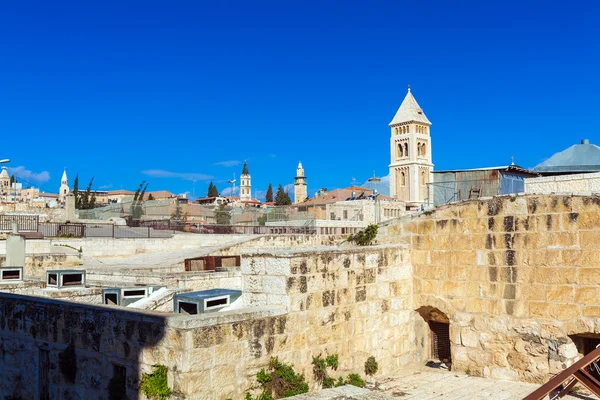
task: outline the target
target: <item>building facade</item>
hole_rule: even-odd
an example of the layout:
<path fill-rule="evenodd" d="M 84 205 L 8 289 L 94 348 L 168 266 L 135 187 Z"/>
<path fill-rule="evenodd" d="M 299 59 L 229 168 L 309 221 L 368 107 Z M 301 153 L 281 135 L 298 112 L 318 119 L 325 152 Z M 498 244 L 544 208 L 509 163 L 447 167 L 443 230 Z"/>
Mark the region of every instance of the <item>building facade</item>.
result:
<path fill-rule="evenodd" d="M 243 171 L 240 177 L 240 201 L 244 202 L 252 200 L 251 189 L 251 176 L 248 169 L 247 163 L 248 162 L 244 161 Z"/>
<path fill-rule="evenodd" d="M 294 182 L 294 204 L 298 203 L 303 202 L 308 198 L 306 177 L 305 176 L 303 167 L 301 162 L 299 162 L 296 175 Z"/>
<path fill-rule="evenodd" d="M 412 94 L 409 86 L 407 94 L 392 121 L 389 125 L 391 129 L 390 149 L 391 161 L 389 166 L 390 174 L 390 196 L 400 201 L 406 202 L 407 206 L 412 207 L 421 205 L 427 202 L 428 195 L 427 184 L 431 182 L 433 168 L 432 159 L 430 129 L 431 123 L 428 119 Z"/>

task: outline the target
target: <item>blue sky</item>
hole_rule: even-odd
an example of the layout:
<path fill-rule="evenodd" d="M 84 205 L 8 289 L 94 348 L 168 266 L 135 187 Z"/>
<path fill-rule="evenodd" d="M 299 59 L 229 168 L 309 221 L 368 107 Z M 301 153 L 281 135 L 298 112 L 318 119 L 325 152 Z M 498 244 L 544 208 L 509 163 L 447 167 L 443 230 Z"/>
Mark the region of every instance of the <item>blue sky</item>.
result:
<path fill-rule="evenodd" d="M 389 123 L 405 95 L 407 83 L 432 123 L 433 160 L 436 169 L 469 168 L 508 164 L 513 155 L 517 164 L 529 168 L 586 137 L 600 145 L 600 77 L 600 7 L 592 1 L 551 2 L 409 1 L 167 1 L 38 2 L 28 0 L 4 3 L 0 11 L 0 107 L 1 158 L 11 158 L 10 167 L 30 183 L 56 193 L 65 165 L 72 181 L 76 172 L 85 183 L 94 176 L 96 189 L 134 189 L 146 178 L 151 188 L 204 195 L 210 179 L 222 190 L 234 173 L 239 176 L 244 158 L 248 161 L 254 190 L 265 190 L 268 184 L 291 184 L 298 161 L 302 160 L 311 190 L 349 186 L 354 178 L 361 183 L 375 172 L 386 176 L 389 162 Z"/>

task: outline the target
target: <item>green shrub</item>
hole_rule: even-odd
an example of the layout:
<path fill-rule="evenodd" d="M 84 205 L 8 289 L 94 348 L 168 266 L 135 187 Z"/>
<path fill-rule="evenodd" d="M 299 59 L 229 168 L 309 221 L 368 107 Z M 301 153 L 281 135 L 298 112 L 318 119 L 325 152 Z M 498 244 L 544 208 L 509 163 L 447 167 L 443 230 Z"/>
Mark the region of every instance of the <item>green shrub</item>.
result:
<path fill-rule="evenodd" d="M 337 370 L 339 363 L 339 358 L 338 354 L 328 355 L 324 360 L 319 353 L 319 355 L 315 357 L 314 356 L 312 361 L 313 369 L 313 374 L 316 381 L 322 385 L 325 389 L 334 387 L 336 382 L 335 379 L 330 377 L 327 369 L 330 368 L 333 370 Z"/>
<path fill-rule="evenodd" d="M 304 374 L 300 374 L 296 373 L 291 365 L 280 362 L 276 356 L 270 360 L 268 370 L 262 369 L 257 375 L 257 381 L 263 392 L 254 398 L 250 393 L 246 393 L 246 400 L 269 400 L 289 397 L 309 392 L 309 386 L 305 378 Z"/>
<path fill-rule="evenodd" d="M 357 374 L 349 374 L 346 380 L 346 384 L 349 384 L 354 386 L 361 387 L 361 388 L 365 386 L 365 381 Z"/>
<path fill-rule="evenodd" d="M 143 374 L 140 386 L 142 391 L 149 399 L 158 400 L 166 400 L 172 395 L 172 391 L 168 385 L 167 372 L 168 370 L 166 366 L 162 365 L 154 365 L 154 371 L 149 374 Z"/>
<path fill-rule="evenodd" d="M 351 235 L 347 240 L 353 242 L 360 246 L 367 246 L 372 244 L 375 239 L 377 235 L 378 229 L 377 225 L 372 224 L 368 226 L 364 229 L 358 232 L 353 236 Z"/>
<path fill-rule="evenodd" d="M 371 376 L 375 374 L 378 370 L 378 364 L 374 356 L 370 356 L 365 363 L 365 373 L 367 376 Z"/>

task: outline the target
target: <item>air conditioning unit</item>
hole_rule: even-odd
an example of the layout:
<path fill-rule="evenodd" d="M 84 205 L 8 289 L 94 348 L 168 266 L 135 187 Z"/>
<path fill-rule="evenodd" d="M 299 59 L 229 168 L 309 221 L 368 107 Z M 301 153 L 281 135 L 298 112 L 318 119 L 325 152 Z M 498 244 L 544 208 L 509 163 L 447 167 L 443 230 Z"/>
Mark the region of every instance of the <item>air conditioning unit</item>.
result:
<path fill-rule="evenodd" d="M 46 286 L 49 288 L 58 288 L 56 289 L 79 287 L 85 287 L 86 277 L 86 272 L 83 270 L 48 270 L 46 273 Z"/>
<path fill-rule="evenodd" d="M 166 287 L 164 286 L 133 286 L 135 287 L 115 288 L 107 288 L 102 290 L 102 304 L 125 306 L 147 297 L 159 289 Z"/>
<path fill-rule="evenodd" d="M 216 312 L 228 306 L 237 300 L 242 294 L 241 290 L 219 289 L 213 289 L 209 290 L 176 294 L 173 298 L 173 307 L 174 313 L 195 315 L 205 313 Z"/>

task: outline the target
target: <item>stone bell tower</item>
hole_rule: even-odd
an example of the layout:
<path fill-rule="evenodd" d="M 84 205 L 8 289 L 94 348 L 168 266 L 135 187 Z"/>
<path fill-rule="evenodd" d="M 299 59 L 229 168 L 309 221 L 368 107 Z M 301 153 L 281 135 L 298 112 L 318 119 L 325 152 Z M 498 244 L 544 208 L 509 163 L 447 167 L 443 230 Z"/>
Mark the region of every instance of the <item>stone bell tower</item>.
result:
<path fill-rule="evenodd" d="M 59 201 L 62 203 L 66 202 L 65 201 L 66 195 L 70 192 L 68 184 L 68 178 L 66 173 L 66 169 L 65 169 L 62 176 L 61 181 L 61 185 L 59 191 Z"/>
<path fill-rule="evenodd" d="M 303 202 L 308 198 L 307 189 L 307 184 L 305 175 L 303 167 L 301 162 L 299 162 L 296 175 L 294 182 L 294 204 Z"/>
<path fill-rule="evenodd" d="M 430 130 L 431 123 L 428 119 L 412 94 L 409 84 L 407 93 L 401 105 L 390 124 L 391 131 L 390 148 L 391 152 L 390 175 L 390 196 L 405 202 L 410 206 L 418 206 L 425 203 L 432 203 L 429 197 L 427 184 L 433 181 L 433 172 Z"/>
<path fill-rule="evenodd" d="M 243 171 L 240 177 L 240 201 L 244 202 L 245 201 L 249 201 L 252 199 L 251 192 L 251 176 L 248 169 L 247 163 L 248 162 L 244 161 Z"/>

